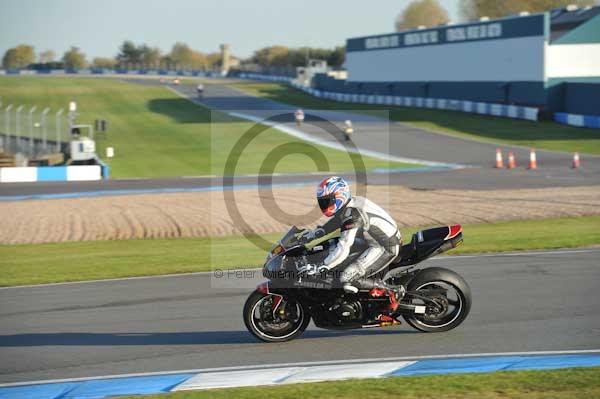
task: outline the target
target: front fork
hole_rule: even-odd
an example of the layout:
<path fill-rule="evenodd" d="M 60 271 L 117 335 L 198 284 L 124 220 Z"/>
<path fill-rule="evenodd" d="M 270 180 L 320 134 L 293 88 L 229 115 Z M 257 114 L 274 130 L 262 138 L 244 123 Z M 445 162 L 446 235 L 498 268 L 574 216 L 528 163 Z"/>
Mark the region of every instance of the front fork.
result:
<path fill-rule="evenodd" d="M 256 291 L 266 296 L 273 296 L 272 306 L 272 310 L 271 308 L 273 318 L 281 317 L 285 315 L 285 303 L 283 295 L 271 292 L 269 282 L 267 281 L 262 283 L 257 286 Z M 282 307 L 282 302 L 284 303 Z"/>

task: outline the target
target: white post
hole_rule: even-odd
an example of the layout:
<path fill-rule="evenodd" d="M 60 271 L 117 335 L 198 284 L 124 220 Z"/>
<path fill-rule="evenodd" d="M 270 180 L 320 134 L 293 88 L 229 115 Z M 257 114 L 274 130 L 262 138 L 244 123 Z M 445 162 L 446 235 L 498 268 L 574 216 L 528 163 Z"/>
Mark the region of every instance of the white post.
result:
<path fill-rule="evenodd" d="M 10 114 L 9 112 L 13 106 L 12 104 L 11 104 L 7 106 L 5 112 L 5 128 L 7 136 L 7 138 L 10 134 Z"/>
<path fill-rule="evenodd" d="M 8 133 L 6 132 L 4 132 L 6 139 L 3 137 L 0 137 L 0 152 L 4 152 L 4 148 L 5 144 L 4 144 L 6 140 L 7 138 L 8 140 Z M 1 97 L 0 100 L 0 110 L 2 105 Z"/>
<path fill-rule="evenodd" d="M 30 109 L 29 114 L 29 145 L 31 152 L 31 156 L 35 155 L 34 154 L 34 130 L 33 117 L 33 113 L 37 108 L 37 106 L 34 106 Z"/>
<path fill-rule="evenodd" d="M 43 141 L 43 145 L 44 153 L 48 152 L 47 151 L 47 120 L 46 118 L 47 114 L 50 110 L 50 108 L 45 108 L 43 112 L 42 113 L 42 127 Z"/>
<path fill-rule="evenodd" d="M 61 130 L 61 118 L 60 118 L 64 110 L 65 109 L 60 109 L 56 114 L 56 153 L 60 152 L 60 148 Z"/>
<path fill-rule="evenodd" d="M 5 114 L 5 126 L 6 142 L 4 145 L 4 149 L 5 147 L 6 151 L 10 151 L 10 111 L 13 106 L 14 105 L 10 104 L 6 107 Z"/>
<path fill-rule="evenodd" d="M 21 123 L 20 117 L 20 113 L 24 107 L 24 105 L 20 105 L 16 110 L 16 115 L 15 128 L 16 126 L 15 133 L 15 152 L 18 152 L 19 148 L 20 131 Z"/>

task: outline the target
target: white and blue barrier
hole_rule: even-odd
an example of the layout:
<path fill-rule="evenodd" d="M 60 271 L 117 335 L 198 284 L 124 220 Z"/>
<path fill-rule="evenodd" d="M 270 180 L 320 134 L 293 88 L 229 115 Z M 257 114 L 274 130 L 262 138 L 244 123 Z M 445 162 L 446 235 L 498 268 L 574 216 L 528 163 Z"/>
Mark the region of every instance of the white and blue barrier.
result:
<path fill-rule="evenodd" d="M 382 378 L 423 375 L 470 373 L 482 373 L 499 371 L 542 370 L 578 367 L 600 367 L 600 350 L 476 355 L 433 356 L 422 358 L 377 359 L 312 363 L 237 367 L 158 373 L 47 381 L 6 384 L 0 385 L 0 399 L 20 399 L 24 398 L 55 399 L 101 398 L 128 395 L 155 394 L 178 391 L 301 383 L 350 379 L 355 378 Z"/>
<path fill-rule="evenodd" d="M 294 79 L 294 78 L 286 76 L 269 75 L 254 73 L 240 73 L 239 78 L 244 79 L 261 80 L 265 81 L 278 82 L 282 82 L 291 83 Z"/>
<path fill-rule="evenodd" d="M 538 109 L 534 107 L 528 107 L 471 101 L 450 99 L 380 95 L 350 94 L 323 91 L 304 86 L 289 79 L 289 82 L 292 86 L 313 96 L 343 102 L 366 104 L 393 105 L 399 106 L 458 111 L 503 117 L 536 121 L 538 120 Z"/>
<path fill-rule="evenodd" d="M 564 113 L 555 113 L 554 116 L 556 122 L 573 126 L 600 129 L 600 116 L 588 115 L 583 115 Z"/>
<path fill-rule="evenodd" d="M 0 168 L 0 183 L 37 182 L 60 181 L 89 181 L 100 180 L 104 178 L 108 178 L 109 172 L 108 167 L 104 165 L 78 165 L 76 166 L 57 166 L 35 167 L 4 167 Z"/>

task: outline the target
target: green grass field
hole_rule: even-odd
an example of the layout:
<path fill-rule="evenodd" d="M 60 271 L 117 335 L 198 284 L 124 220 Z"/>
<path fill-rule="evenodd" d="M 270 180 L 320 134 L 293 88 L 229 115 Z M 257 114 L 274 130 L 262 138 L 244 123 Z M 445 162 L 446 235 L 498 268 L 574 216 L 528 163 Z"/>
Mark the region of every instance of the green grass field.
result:
<path fill-rule="evenodd" d="M 571 127 L 548 121 L 536 122 L 470 114 L 458 112 L 426 109 L 343 103 L 319 99 L 283 84 L 275 83 L 238 82 L 230 85 L 245 92 L 300 107 L 322 109 L 361 110 L 367 111 L 389 109 L 391 120 L 401 122 L 432 131 L 498 143 L 505 143 L 559 151 L 600 154 L 600 130 Z"/>
<path fill-rule="evenodd" d="M 97 153 L 102 157 L 107 146 L 114 146 L 116 156 L 110 163 L 113 178 L 144 178 L 177 176 L 224 175 L 225 163 L 235 144 L 253 124 L 196 105 L 178 96 L 165 87 L 136 84 L 107 78 L 23 77 L 0 77 L 0 94 L 3 104 L 26 104 L 25 112 L 33 105 L 37 105 L 38 110 L 50 106 L 52 115 L 60 108 L 66 108 L 71 100 L 76 100 L 80 116 L 78 122 L 93 124 L 94 119 L 106 119 L 110 123 L 107 136 L 97 136 Z M 261 172 L 261 165 L 267 154 L 283 144 L 292 144 L 292 151 L 278 163 L 262 165 L 281 173 L 313 172 L 319 170 L 308 156 L 321 153 L 328 162 L 326 170 L 337 172 L 354 170 L 350 157 L 347 153 L 313 145 L 307 148 L 306 144 L 274 129 L 269 129 L 259 136 L 240 154 L 236 174 L 255 174 Z M 412 165 L 395 163 L 363 157 L 366 169 L 381 168 L 398 168 Z M 292 153 L 297 150 L 305 150 L 306 154 Z M 53 116 L 50 125 L 53 132 L 54 120 Z"/>
<path fill-rule="evenodd" d="M 371 379 L 285 385 L 272 387 L 257 387 L 184 392 L 142 397 L 148 399 L 198 399 L 209 398 L 214 399 L 227 398 L 250 399 L 274 398 L 287 399 L 307 398 L 334 399 L 394 398 L 403 399 L 530 399 L 588 399 L 600 397 L 600 368 L 576 368 L 570 369 L 543 371 L 511 371 L 483 374 L 474 374 L 402 377 L 382 379 Z"/>
<path fill-rule="evenodd" d="M 140 276 L 207 271 L 217 269 L 259 267 L 265 258 L 265 254 L 242 236 L 207 238 L 100 241 L 27 245 L 0 245 L 0 286 L 8 286 Z M 519 221 L 464 226 L 464 244 L 447 254 L 459 254 L 591 246 L 600 244 L 600 216 L 590 217 Z M 402 229 L 403 235 L 407 241 L 415 229 Z M 265 238 L 274 241 L 279 238 L 280 234 L 271 234 Z"/>

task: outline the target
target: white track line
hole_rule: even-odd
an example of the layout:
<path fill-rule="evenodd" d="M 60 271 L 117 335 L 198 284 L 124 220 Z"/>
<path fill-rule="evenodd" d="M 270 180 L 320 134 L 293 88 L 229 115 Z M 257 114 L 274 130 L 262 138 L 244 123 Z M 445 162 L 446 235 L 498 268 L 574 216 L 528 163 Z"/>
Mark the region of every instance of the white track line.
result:
<path fill-rule="evenodd" d="M 600 252 L 600 248 L 592 248 L 588 249 L 561 250 L 539 251 L 528 251 L 518 252 L 496 253 L 485 254 L 465 255 L 443 256 L 433 258 L 430 260 L 443 260 L 455 258 L 474 258 L 497 257 L 504 257 L 525 256 L 529 256 L 546 255 L 550 254 L 555 255 L 565 254 L 584 253 L 589 253 Z"/>
<path fill-rule="evenodd" d="M 409 163 L 419 164 L 431 167 L 439 167 L 451 169 L 459 169 L 466 168 L 466 165 L 439 162 L 395 156 L 375 151 L 365 149 L 361 149 L 357 151 L 346 147 L 340 143 L 323 140 L 294 128 L 278 123 L 272 122 L 256 116 L 248 114 L 216 109 L 221 112 L 239 119 L 243 119 L 275 128 L 281 132 L 308 142 L 337 150 L 356 153 L 363 156 L 367 156 L 387 161 Z M 171 87 L 166 87 L 175 94 L 197 105 L 207 108 L 205 105 Z M 282 110 L 269 110 L 275 113 L 289 112 Z M 293 110 L 288 111 L 293 113 Z"/>
<path fill-rule="evenodd" d="M 235 112 L 228 112 L 226 113 L 237 118 L 244 119 L 257 123 L 272 127 L 282 132 L 299 139 L 319 145 L 338 150 L 343 151 L 356 153 L 360 155 L 381 159 L 387 161 L 419 164 L 432 167 L 440 167 L 452 169 L 456 169 L 465 168 L 466 166 L 462 165 L 439 162 L 403 157 L 396 156 L 366 149 L 361 149 L 356 151 L 339 143 L 320 139 L 294 128 L 270 121 L 267 121 L 262 118 L 247 114 Z"/>
<path fill-rule="evenodd" d="M 254 365 L 182 370 L 155 372 L 122 374 L 66 379 L 42 380 L 0 384 L 0 387 L 5 387 L 27 385 L 35 385 L 51 383 L 61 383 L 105 379 L 155 376 L 164 375 L 206 373 L 228 371 L 257 370 L 299 366 L 297 367 L 331 365 L 338 365 L 370 363 L 401 361 L 413 361 L 433 359 L 448 359 L 480 357 L 513 356 L 531 356 L 554 355 L 600 354 L 600 349 L 591 349 L 587 350 L 566 350 L 544 351 L 504 352 L 494 353 L 492 352 L 480 353 L 456 354 L 400 357 L 355 359 L 289 363 L 281 363 Z"/>
<path fill-rule="evenodd" d="M 0 287 L 0 290 L 52 287 L 57 286 L 64 286 L 80 284 L 89 284 L 135 280 L 155 279 L 164 278 L 181 277 L 199 275 L 208 275 L 212 274 L 217 270 L 226 270 L 232 273 L 238 271 L 254 271 L 261 270 L 261 268 L 233 269 L 222 269 L 216 268 L 210 271 L 157 275 L 153 276 L 141 276 L 117 278 L 93 280 L 68 282 L 52 283 L 33 285 L 25 285 L 6 287 Z M 600 248 L 591 248 L 587 249 L 560 250 L 519 252 L 496 253 L 486 254 L 464 255 L 439 256 L 427 260 L 440 261 L 465 258 L 507 257 L 524 256 L 556 255 L 565 254 L 590 253 L 600 252 Z"/>

